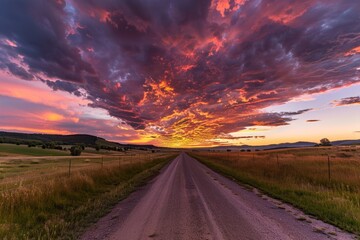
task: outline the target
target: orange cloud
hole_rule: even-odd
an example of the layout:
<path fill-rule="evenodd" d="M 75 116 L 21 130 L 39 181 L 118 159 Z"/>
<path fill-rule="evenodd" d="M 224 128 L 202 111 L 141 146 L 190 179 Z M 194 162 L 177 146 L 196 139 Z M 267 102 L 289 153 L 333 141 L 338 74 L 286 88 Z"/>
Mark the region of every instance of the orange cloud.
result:
<path fill-rule="evenodd" d="M 235 5 L 233 9 L 234 11 L 238 10 L 241 6 L 245 4 L 247 0 L 235 0 Z"/>
<path fill-rule="evenodd" d="M 229 9 L 230 7 L 230 5 L 229 0 L 219 0 L 217 3 L 216 7 L 216 11 L 217 9 L 224 18 L 225 16 L 225 11 Z"/>
<path fill-rule="evenodd" d="M 306 11 L 306 9 L 303 9 L 303 10 L 297 13 L 293 14 L 289 14 L 285 11 L 286 12 L 282 12 L 276 15 L 273 15 L 269 16 L 269 19 L 274 20 L 272 21 L 279 22 L 284 24 L 288 24 L 290 23 L 297 18 L 303 15 Z"/>
<path fill-rule="evenodd" d="M 74 133 L 67 130 L 50 129 L 42 128 L 23 127 L 15 126 L 1 126 L 1 129 L 7 131 L 15 131 L 22 132 L 35 133 L 54 134 L 72 134 Z"/>
<path fill-rule="evenodd" d="M 42 117 L 44 120 L 49 121 L 60 121 L 64 119 L 64 116 L 61 115 L 56 113 L 49 112 L 44 114 L 43 113 Z"/>
<path fill-rule="evenodd" d="M 220 13 L 222 17 L 225 17 L 225 12 L 228 11 L 235 11 L 239 9 L 240 9 L 241 6 L 245 4 L 247 0 L 235 0 L 233 4 L 233 6 L 231 6 L 231 1 L 229 0 L 219 0 L 216 2 L 215 0 L 212 4 L 213 8 L 214 8 Z"/>
<path fill-rule="evenodd" d="M 345 56 L 353 56 L 351 55 L 359 54 L 360 52 L 360 46 L 356 47 L 349 51 L 345 53 Z"/>
<path fill-rule="evenodd" d="M 179 67 L 181 71 L 186 72 L 195 67 L 195 65 L 184 65 Z"/>
<path fill-rule="evenodd" d="M 173 92 L 174 88 L 170 87 L 166 81 L 164 80 L 160 82 L 159 87 L 162 91 L 169 92 Z"/>

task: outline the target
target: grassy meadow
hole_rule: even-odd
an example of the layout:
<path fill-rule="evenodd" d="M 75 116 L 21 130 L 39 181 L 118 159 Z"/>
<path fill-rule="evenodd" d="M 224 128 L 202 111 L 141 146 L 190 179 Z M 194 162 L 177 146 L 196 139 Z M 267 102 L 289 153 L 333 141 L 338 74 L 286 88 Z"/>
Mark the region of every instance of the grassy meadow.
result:
<path fill-rule="evenodd" d="M 360 234 L 360 147 L 351 146 L 353 147 L 327 147 L 277 150 L 253 152 L 228 152 L 224 151 L 220 152 L 198 151 L 189 152 L 189 154 L 197 159 L 211 168 L 240 182 L 255 187 L 272 196 L 281 199 L 302 209 L 307 213 L 317 217 L 329 223 L 336 225 L 345 230 L 358 234 Z"/>
<path fill-rule="evenodd" d="M 43 149 L 40 147 L 28 147 L 27 145 L 23 145 L 9 144 L 2 143 L 1 145 L 0 143 L 0 157 L 9 156 L 23 155 L 30 156 L 67 156 L 69 155 L 69 151 L 64 151 L 52 149 Z"/>
<path fill-rule="evenodd" d="M 97 154 L 74 157 L 68 156 L 50 156 L 28 157 L 24 156 L 12 157 L 0 157 L 0 239 L 76 239 L 85 227 L 92 223 L 109 211 L 112 206 L 125 197 L 138 186 L 155 174 L 170 160 L 176 156 L 176 152 L 166 152 L 152 153 L 141 151 L 132 150 L 125 153 L 103 155 Z"/>

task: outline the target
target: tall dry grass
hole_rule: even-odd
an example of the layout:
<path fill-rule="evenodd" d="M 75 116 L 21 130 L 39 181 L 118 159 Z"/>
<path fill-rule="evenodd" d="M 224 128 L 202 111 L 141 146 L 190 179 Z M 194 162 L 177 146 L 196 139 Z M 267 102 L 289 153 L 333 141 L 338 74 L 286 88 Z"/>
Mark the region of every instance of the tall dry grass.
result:
<path fill-rule="evenodd" d="M 357 233 L 360 233 L 360 158 L 359 149 L 351 150 L 350 152 L 343 149 L 330 148 L 325 150 L 312 149 L 260 152 L 247 153 L 235 152 L 195 152 L 189 153 L 204 163 L 218 171 L 231 176 L 244 183 L 251 185 L 260 189 L 275 197 L 280 198 L 301 208 L 306 212 L 314 215 L 326 221 L 337 225 L 343 229 Z M 330 160 L 330 179 L 329 174 L 328 155 Z"/>
<path fill-rule="evenodd" d="M 122 165 L 112 164 L 108 164 L 102 168 L 96 167 L 90 167 L 73 172 L 69 177 L 67 174 L 53 176 L 52 178 L 45 177 L 42 181 L 35 181 L 8 191 L 4 191 L 0 193 L 0 239 L 57 239 L 62 238 L 71 239 L 75 239 L 84 226 L 93 221 L 106 212 L 110 206 L 114 204 L 135 188 L 135 186 L 139 184 L 154 173 L 169 160 L 174 157 L 169 157 Z"/>
<path fill-rule="evenodd" d="M 96 155 L 92 156 L 70 157 L 50 157 L 46 158 L 42 157 L 38 159 L 22 157 L 18 159 L 8 159 L 0 158 L 0 192 L 18 188 L 19 186 L 31 185 L 36 182 L 46 181 L 63 176 L 71 175 L 79 171 L 85 171 L 89 169 L 99 169 L 103 167 L 120 167 L 137 163 L 142 163 L 150 161 L 157 158 L 166 157 L 175 153 L 167 152 L 161 152 L 159 153 L 132 153 L 112 155 L 106 155 L 102 156 Z M 70 169 L 70 173 L 69 170 L 69 164 L 71 164 Z"/>

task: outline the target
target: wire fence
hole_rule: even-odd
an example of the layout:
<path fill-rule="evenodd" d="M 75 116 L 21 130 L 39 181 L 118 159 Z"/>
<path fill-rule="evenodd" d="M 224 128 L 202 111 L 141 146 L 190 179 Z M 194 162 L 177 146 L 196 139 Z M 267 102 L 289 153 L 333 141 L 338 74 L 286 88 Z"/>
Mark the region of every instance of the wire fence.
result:
<path fill-rule="evenodd" d="M 314 148 L 290 150 L 256 151 L 251 152 L 233 151 L 192 151 L 193 154 L 204 157 L 237 170 L 245 175 L 261 177 L 280 181 L 284 181 L 291 178 L 292 181 L 325 184 L 331 183 L 334 184 L 343 184 L 355 187 L 360 189 L 360 147 L 354 147 L 332 148 Z"/>
<path fill-rule="evenodd" d="M 156 159 L 168 156 L 175 153 L 171 152 L 162 152 L 150 153 L 128 153 L 112 155 L 93 155 L 72 157 L 68 156 L 48 157 L 30 157 L 6 158 L 3 161 L 0 157 L 0 192 L 7 191 L 28 185 L 32 185 L 43 181 L 70 176 L 79 172 L 97 169 L 99 170 L 109 168 L 122 167 L 133 164 L 139 164 Z"/>

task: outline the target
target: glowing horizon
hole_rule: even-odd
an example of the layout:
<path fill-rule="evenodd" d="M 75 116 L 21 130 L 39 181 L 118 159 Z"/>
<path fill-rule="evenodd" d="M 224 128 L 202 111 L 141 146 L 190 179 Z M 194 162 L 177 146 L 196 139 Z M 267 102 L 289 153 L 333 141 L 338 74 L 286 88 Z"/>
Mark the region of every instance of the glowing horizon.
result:
<path fill-rule="evenodd" d="M 170 1 L 158 0 L 147 2 L 134 0 L 130 2 L 109 0 L 99 1 L 71 0 L 29 2 L 21 1 L 0 3 L 0 130 L 34 133 L 55 133 L 64 134 L 87 133 L 122 143 L 149 144 L 171 147 L 199 147 L 229 145 L 261 145 L 285 142 L 308 141 L 317 142 L 324 136 L 331 140 L 360 139 L 360 46 L 360 3 L 345 1 L 328 1 L 312 0 L 299 2 L 289 1 L 273 4 L 268 1 L 242 0 L 203 0 L 199 1 L 177 0 Z"/>

